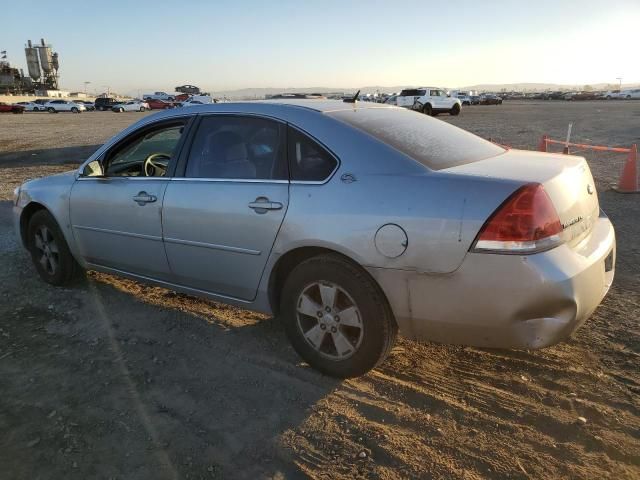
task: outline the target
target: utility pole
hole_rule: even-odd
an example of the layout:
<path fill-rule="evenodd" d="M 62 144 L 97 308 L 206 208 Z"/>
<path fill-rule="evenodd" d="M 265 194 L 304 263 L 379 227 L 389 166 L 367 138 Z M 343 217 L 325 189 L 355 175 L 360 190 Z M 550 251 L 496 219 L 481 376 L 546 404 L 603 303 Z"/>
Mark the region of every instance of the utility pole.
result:
<path fill-rule="evenodd" d="M 87 93 L 87 85 L 92 83 L 90 81 L 86 81 L 82 83 L 84 83 L 84 92 L 86 96 Z"/>
<path fill-rule="evenodd" d="M 619 82 L 619 90 L 621 90 L 622 81 L 622 77 L 618 77 L 616 78 Z"/>

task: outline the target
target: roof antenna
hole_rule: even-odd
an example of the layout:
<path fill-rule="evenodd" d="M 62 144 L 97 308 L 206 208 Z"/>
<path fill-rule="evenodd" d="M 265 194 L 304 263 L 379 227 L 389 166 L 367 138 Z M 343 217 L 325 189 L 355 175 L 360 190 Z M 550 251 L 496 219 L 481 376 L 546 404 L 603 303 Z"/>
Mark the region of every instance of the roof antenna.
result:
<path fill-rule="evenodd" d="M 343 102 L 348 103 L 356 103 L 356 102 L 358 99 L 360 92 L 360 90 L 358 90 L 354 96 L 355 97 L 349 98 L 345 98 L 344 97 Z"/>

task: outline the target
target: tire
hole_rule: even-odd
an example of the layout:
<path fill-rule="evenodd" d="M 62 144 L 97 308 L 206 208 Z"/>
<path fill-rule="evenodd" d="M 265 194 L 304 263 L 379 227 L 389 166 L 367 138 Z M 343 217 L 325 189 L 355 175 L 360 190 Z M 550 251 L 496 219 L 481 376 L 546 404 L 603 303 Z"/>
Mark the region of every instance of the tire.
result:
<path fill-rule="evenodd" d="M 104 107 L 100 106 L 95 108 L 99 111 L 104 111 Z"/>
<path fill-rule="evenodd" d="M 628 98 L 628 100 L 632 98 L 631 95 L 627 95 L 626 98 L 627 100 Z"/>
<path fill-rule="evenodd" d="M 79 109 L 75 107 L 72 107 L 70 111 L 73 113 L 79 113 Z"/>
<path fill-rule="evenodd" d="M 423 113 L 430 116 L 433 116 L 433 110 L 431 104 L 428 103 L 423 106 Z"/>
<path fill-rule="evenodd" d="M 47 111 L 50 113 L 56 113 L 55 109 L 53 107 L 49 107 L 48 109 L 47 107 Z"/>
<path fill-rule="evenodd" d="M 341 378 L 357 377 L 364 374 L 384 361 L 394 345 L 397 333 L 397 325 L 384 295 L 379 287 L 369 275 L 358 266 L 338 255 L 329 254 L 313 257 L 302 262 L 294 268 L 285 281 L 281 297 L 281 317 L 288 337 L 294 349 L 312 367 L 330 376 Z M 334 301 L 323 301 L 320 295 L 320 288 L 335 292 Z M 299 314 L 299 307 L 309 311 L 313 315 Z M 352 312 L 341 319 L 338 314 L 342 314 L 348 309 Z M 342 354 L 333 338 L 340 340 Z"/>
<path fill-rule="evenodd" d="M 142 112 L 146 111 L 145 110 L 145 107 L 143 106 L 141 106 L 139 111 Z"/>
<path fill-rule="evenodd" d="M 48 211 L 39 209 L 31 218 L 28 225 L 27 246 L 32 258 L 33 263 L 43 281 L 53 285 L 58 286 L 67 284 L 80 273 L 81 268 L 71 254 L 65 239 L 57 223 Z"/>
<path fill-rule="evenodd" d="M 459 104 L 457 103 L 450 109 L 449 114 L 453 116 L 456 116 L 460 114 L 461 108 Z"/>

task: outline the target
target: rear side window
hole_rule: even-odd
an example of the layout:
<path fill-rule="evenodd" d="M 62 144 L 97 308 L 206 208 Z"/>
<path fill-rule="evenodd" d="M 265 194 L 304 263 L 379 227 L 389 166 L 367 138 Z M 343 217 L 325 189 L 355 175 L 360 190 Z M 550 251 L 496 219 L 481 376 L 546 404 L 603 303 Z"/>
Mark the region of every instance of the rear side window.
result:
<path fill-rule="evenodd" d="M 360 108 L 356 109 L 336 111 L 328 114 L 333 117 L 363 131 L 396 149 L 432 170 L 438 170 L 478 161 L 504 153 L 504 149 L 479 137 L 447 123 L 419 113 L 399 108 Z"/>
<path fill-rule="evenodd" d="M 261 180 L 286 180 L 288 176 L 284 138 L 285 126 L 272 120 L 255 117 L 247 117 L 231 115 L 207 116 L 201 120 L 190 150 L 185 176 L 192 178 Z"/>
<path fill-rule="evenodd" d="M 330 176 L 337 166 L 337 161 L 329 152 L 308 136 L 289 126 L 288 133 L 288 155 L 290 167 L 291 180 L 298 181 L 316 181 L 320 182 L 325 180 Z"/>

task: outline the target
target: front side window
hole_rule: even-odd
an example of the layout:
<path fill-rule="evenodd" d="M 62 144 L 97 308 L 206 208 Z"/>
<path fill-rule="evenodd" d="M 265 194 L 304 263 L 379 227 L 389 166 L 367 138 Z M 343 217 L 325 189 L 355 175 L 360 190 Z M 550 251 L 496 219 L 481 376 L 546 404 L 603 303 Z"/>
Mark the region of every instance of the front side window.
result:
<path fill-rule="evenodd" d="M 168 124 L 149 130 L 117 146 L 107 154 L 103 163 L 105 176 L 152 177 L 165 176 L 170 162 L 174 157 L 184 128 L 184 120 L 179 123 Z"/>
<path fill-rule="evenodd" d="M 293 128 L 289 128 L 288 135 L 288 153 L 291 176 L 291 180 L 298 181 L 324 181 L 330 176 L 337 166 L 337 160 L 328 152 L 316 142 L 306 135 Z"/>
<path fill-rule="evenodd" d="M 288 176 L 284 138 L 284 126 L 277 122 L 264 118 L 229 115 L 205 116 L 199 125 L 190 150 L 186 169 L 185 177 L 192 178 L 262 180 L 286 180 Z"/>

